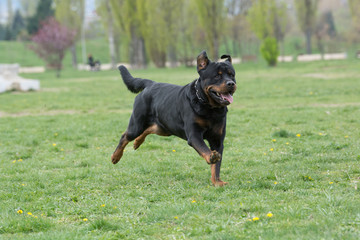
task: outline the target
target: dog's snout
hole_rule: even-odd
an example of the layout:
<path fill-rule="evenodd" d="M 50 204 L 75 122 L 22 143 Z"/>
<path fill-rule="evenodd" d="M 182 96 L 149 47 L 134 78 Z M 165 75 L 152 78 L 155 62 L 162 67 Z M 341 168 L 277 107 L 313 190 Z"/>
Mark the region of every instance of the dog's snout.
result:
<path fill-rule="evenodd" d="M 228 87 L 229 88 L 231 89 L 235 87 L 235 82 L 233 81 L 228 81 L 226 84 Z"/>

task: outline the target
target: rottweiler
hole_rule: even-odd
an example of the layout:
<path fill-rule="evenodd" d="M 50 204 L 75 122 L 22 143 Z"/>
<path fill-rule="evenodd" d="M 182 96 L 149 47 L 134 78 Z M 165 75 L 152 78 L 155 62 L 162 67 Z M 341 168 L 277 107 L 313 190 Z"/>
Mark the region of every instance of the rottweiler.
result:
<path fill-rule="evenodd" d="M 199 78 L 184 86 L 180 86 L 166 83 L 158 83 L 148 79 L 134 78 L 129 72 L 125 66 L 119 66 L 119 70 L 123 80 L 129 90 L 134 93 L 140 93 L 135 98 L 132 115 L 131 115 L 127 129 L 121 137 L 119 143 L 111 157 L 112 163 L 115 164 L 122 158 L 124 149 L 128 143 L 134 140 L 134 150 L 138 149 L 145 139 L 147 135 L 152 134 L 163 136 L 175 135 L 187 141 L 189 145 L 195 149 L 211 166 L 211 181 L 216 186 L 222 186 L 228 183 L 220 180 L 220 170 L 224 145 L 223 144 L 226 132 L 226 124 L 227 106 L 233 102 L 233 95 L 236 90 L 235 70 L 232 65 L 231 55 L 224 55 L 220 58 L 226 61 L 213 62 L 209 60 L 205 51 L 202 51 L 197 58 L 197 69 Z M 210 148 L 205 144 L 204 140 L 208 141 Z"/>

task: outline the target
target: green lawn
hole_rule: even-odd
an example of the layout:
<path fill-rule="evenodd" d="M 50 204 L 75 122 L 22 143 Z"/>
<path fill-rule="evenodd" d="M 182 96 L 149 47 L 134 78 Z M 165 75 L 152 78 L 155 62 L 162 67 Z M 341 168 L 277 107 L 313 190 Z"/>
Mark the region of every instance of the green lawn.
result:
<path fill-rule="evenodd" d="M 22 66 L 45 66 L 45 62 L 36 55 L 29 47 L 30 42 L 4 41 L 0 41 L 0 64 L 7 64 L 18 63 Z M 110 62 L 109 53 L 109 49 L 107 45 L 107 40 L 104 38 L 99 38 L 86 41 L 86 46 L 87 54 L 92 53 L 95 59 L 99 60 L 103 63 L 107 63 Z M 70 51 L 66 51 L 66 53 L 63 62 L 63 67 L 66 69 L 72 68 L 72 61 Z M 78 63 L 82 63 L 82 52 L 80 40 L 77 44 L 77 53 Z"/>
<path fill-rule="evenodd" d="M 41 80 L 42 91 L 23 93 L 11 92 L 0 95 L 0 239 L 235 239 L 360 239 L 360 81 L 360 61 L 343 61 L 281 64 L 274 69 L 261 65 L 245 64 L 236 66 L 238 87 L 233 103 L 229 108 L 222 173 L 222 178 L 230 184 L 220 189 L 210 184 L 210 168 L 185 141 L 174 137 L 149 136 L 143 145 L 135 152 L 130 144 L 118 165 L 111 164 L 110 157 L 128 123 L 135 95 L 129 92 L 123 84 L 117 71 L 85 72 L 63 71 L 61 79 L 56 79 L 54 73 L 28 74 L 23 76 Z M 174 69 L 151 69 L 131 72 L 136 76 L 183 85 L 195 79 L 197 75 L 195 69 L 178 68 Z"/>

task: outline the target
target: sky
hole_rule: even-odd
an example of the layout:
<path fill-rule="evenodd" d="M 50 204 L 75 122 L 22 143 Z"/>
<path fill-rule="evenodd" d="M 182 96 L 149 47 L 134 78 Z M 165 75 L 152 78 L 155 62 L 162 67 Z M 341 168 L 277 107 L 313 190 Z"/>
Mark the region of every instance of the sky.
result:
<path fill-rule="evenodd" d="M 0 0 L 0 23 L 6 23 L 8 19 L 7 4 L 7 0 Z M 86 4 L 86 18 L 93 18 L 94 16 L 94 12 L 96 4 L 95 5 L 95 0 L 85 0 Z M 12 2 L 13 11 L 15 11 L 21 7 L 20 2 L 19 0 L 11 0 Z M 29 0 L 27 1 L 31 1 L 33 0 Z"/>

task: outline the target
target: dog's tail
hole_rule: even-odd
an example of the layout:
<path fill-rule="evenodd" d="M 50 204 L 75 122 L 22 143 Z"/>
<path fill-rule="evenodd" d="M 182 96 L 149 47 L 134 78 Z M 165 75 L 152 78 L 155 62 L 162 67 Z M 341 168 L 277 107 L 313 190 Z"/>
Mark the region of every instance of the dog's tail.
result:
<path fill-rule="evenodd" d="M 147 79 L 135 78 L 131 75 L 125 66 L 122 65 L 118 67 L 119 70 L 123 80 L 129 90 L 134 93 L 138 93 L 144 89 L 145 88 L 153 84 L 154 82 L 150 80 Z"/>

